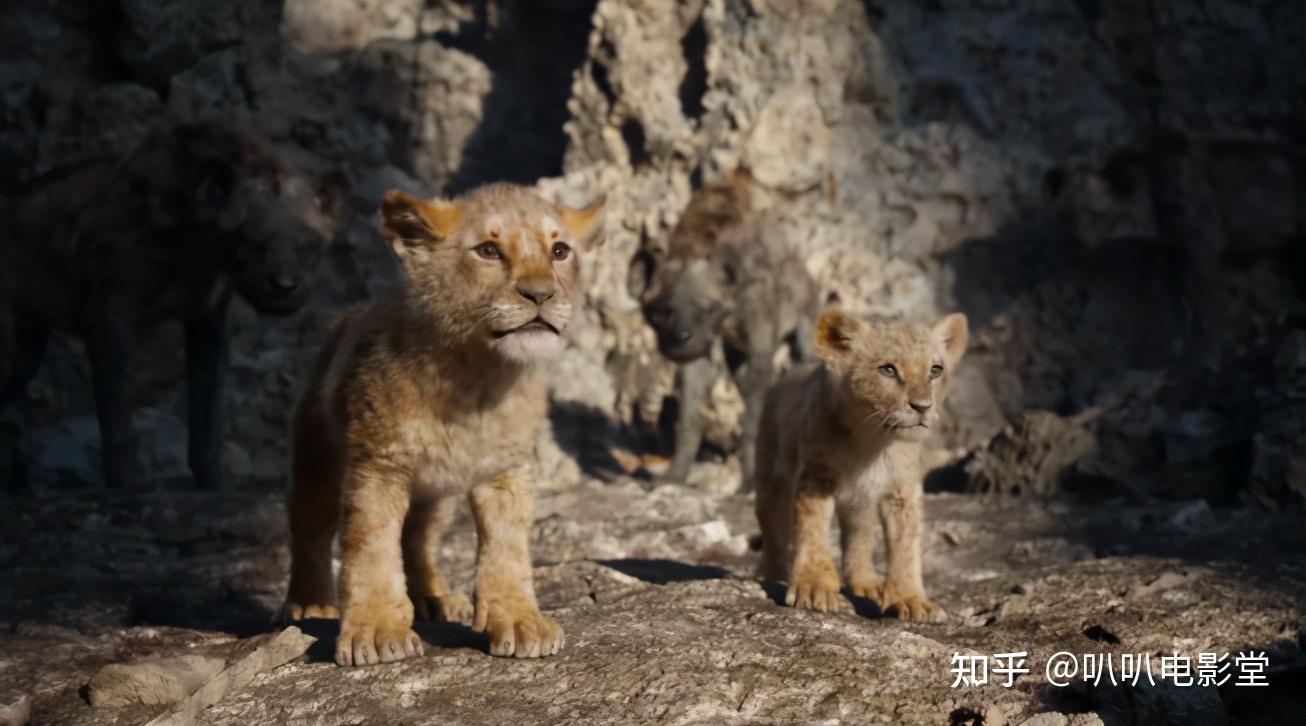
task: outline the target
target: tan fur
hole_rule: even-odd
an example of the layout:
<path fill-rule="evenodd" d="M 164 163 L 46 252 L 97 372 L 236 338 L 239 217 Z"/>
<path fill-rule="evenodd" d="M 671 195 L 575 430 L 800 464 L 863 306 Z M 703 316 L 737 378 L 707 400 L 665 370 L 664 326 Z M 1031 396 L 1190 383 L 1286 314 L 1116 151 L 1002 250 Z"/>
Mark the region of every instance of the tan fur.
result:
<path fill-rule="evenodd" d="M 421 642 L 411 629 L 414 613 L 467 622 L 489 636 L 491 654 L 524 657 L 555 654 L 563 644 L 562 628 L 538 611 L 532 584 L 528 536 L 533 516 L 532 442 L 546 412 L 546 389 L 534 365 L 560 346 L 558 333 L 567 326 L 579 282 L 578 254 L 602 243 L 595 233 L 603 200 L 578 211 L 553 206 L 522 187 L 492 184 L 450 202 L 423 202 L 401 191 L 389 191 L 381 206 L 382 232 L 403 263 L 409 283 L 403 292 L 347 312 L 331 332 L 295 413 L 293 479 L 289 506 L 293 559 L 285 618 L 342 617 L 335 660 L 343 666 L 387 662 L 421 653 Z M 461 496 L 470 498 L 479 541 L 474 603 L 450 590 L 436 560 L 440 538 Z M 338 589 L 331 582 L 331 543 L 339 523 L 342 562 Z M 483 255 L 487 244 L 500 252 L 496 258 Z M 553 253 L 559 244 L 571 249 L 560 258 Z"/>
<path fill-rule="evenodd" d="M 967 319 L 958 313 L 944 318 L 931 327 L 860 321 L 837 309 L 827 309 L 817 321 L 816 348 L 824 364 L 794 373 L 769 390 L 762 414 L 756 460 L 757 514 L 763 538 L 762 578 L 788 582 L 787 605 L 825 611 L 851 609 L 840 593 L 841 581 L 828 542 L 832 514 L 838 513 L 843 551 L 843 577 L 854 595 L 874 599 L 885 613 L 912 621 L 933 620 L 941 613 L 925 594 L 921 567 L 922 487 L 921 437 L 936 423 L 952 370 L 963 356 L 967 337 Z M 888 551 L 888 573 L 883 583 L 875 572 L 873 552 L 875 516 L 884 525 Z"/>

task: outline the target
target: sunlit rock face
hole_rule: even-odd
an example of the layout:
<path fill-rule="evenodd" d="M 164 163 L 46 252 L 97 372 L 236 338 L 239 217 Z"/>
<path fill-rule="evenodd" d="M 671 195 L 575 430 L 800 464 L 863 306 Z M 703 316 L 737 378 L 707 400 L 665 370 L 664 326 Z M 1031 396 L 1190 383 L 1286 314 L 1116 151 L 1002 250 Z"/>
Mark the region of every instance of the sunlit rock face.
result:
<path fill-rule="evenodd" d="M 280 481 L 285 457 L 285 416 L 301 373 L 329 321 L 345 304 L 392 284 L 395 270 L 372 228 L 374 201 L 390 186 L 454 193 L 492 178 L 525 182 L 571 204 L 608 192 L 607 245 L 589 264 L 590 308 L 568 333 L 570 347 L 556 365 L 560 425 L 583 421 L 585 447 L 648 449 L 674 381 L 628 288 L 635 253 L 662 249 L 693 188 L 742 167 L 761 183 L 761 201 L 822 287 L 856 312 L 925 319 L 958 308 L 971 315 L 977 342 L 958 379 L 936 450 L 940 464 L 982 444 L 1028 409 L 1073 416 L 1098 407 L 1096 471 L 1189 481 L 1194 495 L 1237 499 L 1253 469 L 1266 501 L 1300 502 L 1290 481 L 1302 454 L 1267 370 L 1302 308 L 1301 282 L 1290 274 L 1300 254 L 1305 171 L 1297 149 L 1306 124 L 1301 68 L 1306 47 L 1291 38 L 1306 10 L 1294 3 L 1135 3 L 682 1 L 416 2 L 412 0 L 289 0 L 285 3 L 126 2 L 116 14 L 91 1 L 39 4 L 0 19 L 9 42 L 0 152 L 11 191 L 58 169 L 132 146 L 159 117 L 236 119 L 256 126 L 311 163 L 343 165 L 354 183 L 356 216 L 346 242 L 333 252 L 311 306 L 290 321 L 268 322 L 240 309 L 233 312 L 235 377 L 227 465 L 236 479 Z M 95 440 L 66 423 L 94 410 L 80 353 L 57 339 L 23 405 L 4 411 L 14 444 L 42 463 L 50 452 L 78 448 L 62 471 L 94 459 Z M 147 342 L 138 400 L 149 420 L 184 419 L 184 397 L 175 386 L 180 347 L 165 330 Z M 707 410 L 709 442 L 728 455 L 737 444 L 741 402 L 723 375 Z M 140 467 L 153 480 L 185 476 L 183 457 L 167 442 Z M 569 486 L 588 467 L 556 464 L 578 450 L 540 448 Z M 12 432 L 59 430 L 55 447 Z M 53 482 L 45 462 L 31 476 Z"/>

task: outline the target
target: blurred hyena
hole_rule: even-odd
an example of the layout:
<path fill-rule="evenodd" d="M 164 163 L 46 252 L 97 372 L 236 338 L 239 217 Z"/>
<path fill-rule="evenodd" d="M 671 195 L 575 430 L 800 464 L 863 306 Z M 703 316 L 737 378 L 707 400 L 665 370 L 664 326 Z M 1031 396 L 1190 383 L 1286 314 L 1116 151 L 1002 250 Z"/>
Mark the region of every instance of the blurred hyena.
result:
<path fill-rule="evenodd" d="M 0 221 L 8 238 L 0 246 L 0 405 L 18 396 L 40 365 L 49 331 L 56 328 L 84 339 L 90 362 L 103 451 L 104 481 L 111 487 L 124 483 L 132 442 L 127 384 L 140 338 L 163 321 L 184 321 L 189 419 L 189 465 L 199 485 L 211 488 L 221 487 L 222 405 L 227 357 L 226 313 L 234 291 L 265 315 L 290 315 L 307 303 L 314 269 L 347 221 L 348 184 L 343 172 L 308 175 L 263 137 L 216 122 L 163 127 L 122 157 L 100 159 L 39 179 L 27 196 L 0 204 Z"/>
<path fill-rule="evenodd" d="M 796 359 L 812 358 L 812 326 L 819 307 L 819 292 L 802 259 L 790 248 L 773 215 L 754 208 L 755 183 L 747 173 L 737 171 L 725 180 L 696 190 L 664 250 L 643 250 L 631 264 L 631 288 L 640 299 L 646 320 L 656 332 L 659 350 L 678 365 L 679 416 L 673 460 L 665 476 L 670 480 L 684 480 L 704 438 L 701 414 L 715 376 L 709 356 L 715 341 L 721 340 L 726 362 L 745 402 L 739 455 L 746 485 L 751 475 L 758 421 L 765 392 L 775 377 L 775 355 L 785 342 Z"/>

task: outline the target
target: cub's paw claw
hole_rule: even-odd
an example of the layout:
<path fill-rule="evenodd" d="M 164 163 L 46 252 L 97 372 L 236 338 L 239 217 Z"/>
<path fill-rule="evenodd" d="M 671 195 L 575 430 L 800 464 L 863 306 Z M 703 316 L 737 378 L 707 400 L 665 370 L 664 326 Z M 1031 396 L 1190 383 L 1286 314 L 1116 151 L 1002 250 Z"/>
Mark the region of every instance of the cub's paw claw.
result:
<path fill-rule="evenodd" d="M 350 625 L 343 625 L 336 646 L 335 661 L 342 666 L 357 666 L 391 662 L 423 655 L 423 645 L 416 633 L 407 627 Z"/>
<path fill-rule="evenodd" d="M 339 619 L 340 615 L 338 607 L 331 605 L 313 603 L 309 604 L 294 603 L 286 602 L 277 617 L 277 622 L 282 625 L 286 625 L 306 619 Z"/>
<path fill-rule="evenodd" d="M 452 592 L 444 596 L 410 596 L 414 606 L 416 620 L 438 622 L 452 622 L 467 625 L 471 624 L 473 613 L 473 607 L 468 597 L 460 593 Z"/>
<path fill-rule="evenodd" d="M 466 625 L 471 625 L 474 612 L 473 606 L 469 598 L 462 593 L 452 592 L 439 599 L 440 617 L 442 621 L 460 623 Z"/>
<path fill-rule="evenodd" d="M 869 581 L 867 582 L 854 582 L 849 584 L 849 589 L 854 596 L 868 599 L 878 603 L 883 598 L 883 587 L 882 583 L 875 581 Z"/>
<path fill-rule="evenodd" d="M 490 605 L 482 602 L 476 607 L 474 629 L 487 634 L 490 640 L 490 654 L 496 656 L 524 658 L 533 658 L 557 654 L 565 644 L 563 630 L 557 622 L 541 614 L 532 607 L 521 605 Z"/>
<path fill-rule="evenodd" d="M 803 579 L 790 584 L 786 594 L 786 604 L 793 607 L 824 612 L 852 612 L 852 605 L 840 592 L 838 581 Z"/>
<path fill-rule="evenodd" d="M 879 604 L 881 611 L 884 615 L 910 622 L 941 622 L 945 617 L 944 612 L 935 604 L 923 595 L 897 595 L 889 592 Z"/>

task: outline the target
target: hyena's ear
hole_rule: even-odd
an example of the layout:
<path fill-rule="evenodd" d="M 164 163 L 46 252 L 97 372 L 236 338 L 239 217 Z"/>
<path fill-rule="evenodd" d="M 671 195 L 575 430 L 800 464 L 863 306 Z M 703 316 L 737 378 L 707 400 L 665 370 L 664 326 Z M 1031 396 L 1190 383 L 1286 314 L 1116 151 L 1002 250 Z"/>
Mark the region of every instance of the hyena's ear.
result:
<path fill-rule="evenodd" d="M 816 321 L 815 332 L 815 343 L 817 354 L 828 364 L 836 366 L 846 359 L 853 347 L 855 338 L 862 328 L 861 321 L 836 306 L 824 309 Z"/>
<path fill-rule="evenodd" d="M 215 224 L 224 229 L 234 229 L 242 221 L 245 210 L 242 205 L 233 205 L 233 194 L 238 183 L 239 167 L 246 150 L 236 133 L 219 125 L 205 123 L 179 125 L 172 130 L 180 157 L 188 170 L 187 186 L 194 217 L 204 224 Z"/>
<path fill-rule="evenodd" d="M 583 249 L 592 249 L 602 245 L 606 239 L 602 227 L 603 211 L 606 200 L 606 195 L 601 194 L 584 207 L 577 209 L 564 206 L 560 206 L 558 210 L 563 225 L 572 239 Z"/>
<path fill-rule="evenodd" d="M 281 171 L 280 158 L 275 149 L 263 141 L 234 127 L 215 122 L 201 122 L 174 126 L 171 132 L 175 141 L 175 148 L 188 172 L 188 189 L 195 218 L 206 224 L 213 224 L 224 230 L 233 230 L 243 223 L 248 210 L 248 200 L 235 192 L 242 181 L 257 181 L 270 186 L 277 184 Z"/>
<path fill-rule="evenodd" d="M 227 161 L 216 159 L 204 159 L 197 162 L 192 169 L 189 188 L 195 218 L 206 224 L 213 224 L 224 230 L 232 230 L 239 226 L 244 219 L 247 211 L 246 206 L 234 193 L 239 180 L 237 170 Z"/>
<path fill-rule="evenodd" d="M 945 345 L 948 359 L 949 367 L 954 366 L 960 361 L 964 354 L 968 339 L 968 322 L 966 316 L 960 313 L 954 313 L 943 318 L 934 324 L 932 331 L 933 336 Z"/>
<path fill-rule="evenodd" d="M 750 170 L 745 167 L 741 166 L 733 170 L 727 177 L 727 181 L 735 186 L 747 188 L 757 182 Z"/>
<path fill-rule="evenodd" d="M 425 202 L 406 192 L 397 189 L 386 192 L 380 207 L 381 231 L 397 255 L 403 258 L 415 252 L 428 250 L 441 241 L 449 237 L 456 230 L 460 217 L 460 211 L 454 203 L 442 201 Z"/>
<path fill-rule="evenodd" d="M 341 169 L 337 168 L 327 172 L 318 179 L 315 192 L 315 202 L 319 210 L 331 226 L 333 234 L 347 226 L 349 221 L 349 206 L 351 186 L 347 174 Z"/>

